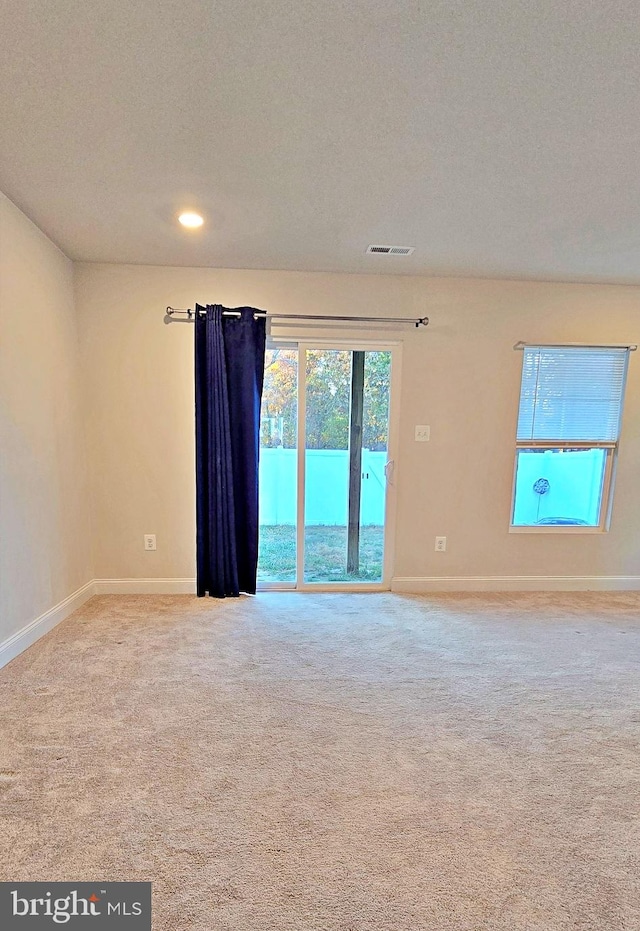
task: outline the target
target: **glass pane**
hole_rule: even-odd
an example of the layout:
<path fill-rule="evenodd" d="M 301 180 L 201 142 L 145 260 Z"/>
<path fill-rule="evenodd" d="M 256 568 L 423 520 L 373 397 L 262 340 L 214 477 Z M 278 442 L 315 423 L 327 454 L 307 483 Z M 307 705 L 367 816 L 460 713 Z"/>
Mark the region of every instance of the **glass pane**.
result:
<path fill-rule="evenodd" d="M 362 460 L 362 488 L 360 518 L 359 578 L 371 581 L 381 581 L 383 573 L 384 535 L 386 492 L 385 466 L 388 460 L 388 447 L 391 357 L 391 352 L 365 352 L 364 375 L 364 386 Z"/>
<path fill-rule="evenodd" d="M 305 581 L 324 582 L 347 580 L 346 569 L 348 487 L 348 459 L 351 380 L 351 352 L 334 350 L 309 350 L 306 354 L 305 490 L 305 541 L 304 574 Z"/>
<path fill-rule="evenodd" d="M 391 353 L 336 350 L 309 350 L 306 357 L 305 502 L 305 545 L 304 578 L 308 582 L 381 581 L 383 568 L 385 499 L 386 489 L 384 470 L 387 459 Z"/>
<path fill-rule="evenodd" d="M 259 539 L 258 582 L 296 582 L 297 474 L 297 405 L 298 353 L 296 349 L 272 349 L 265 352 L 265 374 L 261 412 L 259 483 Z"/>
<path fill-rule="evenodd" d="M 517 451 L 513 525 L 518 526 L 554 525 L 559 526 L 599 526 L 604 480 L 608 451 L 600 448 L 583 449 L 521 449 Z"/>

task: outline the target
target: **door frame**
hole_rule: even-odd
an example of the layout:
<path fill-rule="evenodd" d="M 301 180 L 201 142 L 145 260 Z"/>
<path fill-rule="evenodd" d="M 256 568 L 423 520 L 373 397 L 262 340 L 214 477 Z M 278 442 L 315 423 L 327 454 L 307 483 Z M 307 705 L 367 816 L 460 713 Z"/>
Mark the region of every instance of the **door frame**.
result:
<path fill-rule="evenodd" d="M 298 350 L 297 411 L 297 479 L 296 582 L 267 582 L 258 584 L 258 591 L 279 590 L 306 592 L 377 592 L 390 590 L 394 564 L 396 525 L 401 376 L 402 360 L 402 342 L 395 340 L 381 340 L 361 339 L 354 335 L 350 337 L 283 340 L 290 349 L 295 341 Z M 382 581 L 378 582 L 305 582 L 304 576 L 306 434 L 306 351 L 311 349 L 353 351 L 387 351 L 391 353 L 390 403 L 389 409 L 387 462 L 392 464 L 386 483 L 385 494 L 384 553 Z"/>

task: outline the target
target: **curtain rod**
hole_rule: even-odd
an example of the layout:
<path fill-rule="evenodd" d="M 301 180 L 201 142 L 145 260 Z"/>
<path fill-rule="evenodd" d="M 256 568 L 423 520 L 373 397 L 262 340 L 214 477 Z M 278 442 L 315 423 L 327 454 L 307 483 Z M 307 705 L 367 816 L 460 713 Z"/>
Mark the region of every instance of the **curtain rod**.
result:
<path fill-rule="evenodd" d="M 349 316 L 320 315 L 306 314 L 268 314 L 264 311 L 254 313 L 254 319 L 264 317 L 270 320 L 318 320 L 327 321 L 379 323 L 396 324 L 414 324 L 416 328 L 429 325 L 429 317 L 411 318 Z M 197 311 L 190 309 L 179 309 L 167 306 L 164 321 L 167 325 L 172 322 L 193 322 Z M 223 310 L 223 316 L 241 316 L 241 312 L 233 310 Z"/>
<path fill-rule="evenodd" d="M 528 343 L 524 341 L 519 341 L 512 346 L 515 351 L 524 350 L 525 347 L 538 348 L 575 348 L 598 349 L 618 349 L 632 351 L 637 351 L 637 344 L 598 344 L 576 343 L 559 343 L 545 344 L 537 342 Z"/>

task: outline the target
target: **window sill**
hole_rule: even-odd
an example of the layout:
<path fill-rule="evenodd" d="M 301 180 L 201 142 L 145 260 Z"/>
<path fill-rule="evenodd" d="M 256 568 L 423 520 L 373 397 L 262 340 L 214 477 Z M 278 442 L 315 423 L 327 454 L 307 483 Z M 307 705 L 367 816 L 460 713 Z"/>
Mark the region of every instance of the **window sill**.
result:
<path fill-rule="evenodd" d="M 525 526 L 512 526 L 509 527 L 509 533 L 520 534 L 524 533 L 529 534 L 596 534 L 603 534 L 608 532 L 608 528 L 600 526 L 595 527 L 567 525 Z"/>

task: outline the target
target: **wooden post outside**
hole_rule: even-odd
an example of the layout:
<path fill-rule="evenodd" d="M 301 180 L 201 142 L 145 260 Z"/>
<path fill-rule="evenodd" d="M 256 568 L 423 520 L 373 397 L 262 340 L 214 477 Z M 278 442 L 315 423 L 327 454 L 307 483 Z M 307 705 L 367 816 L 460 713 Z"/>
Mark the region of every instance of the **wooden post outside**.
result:
<path fill-rule="evenodd" d="M 349 480 L 347 558 L 347 574 L 355 574 L 359 573 L 360 504 L 361 500 L 361 479 L 363 416 L 363 402 L 365 351 L 352 351 L 350 424 L 349 445 Z"/>

